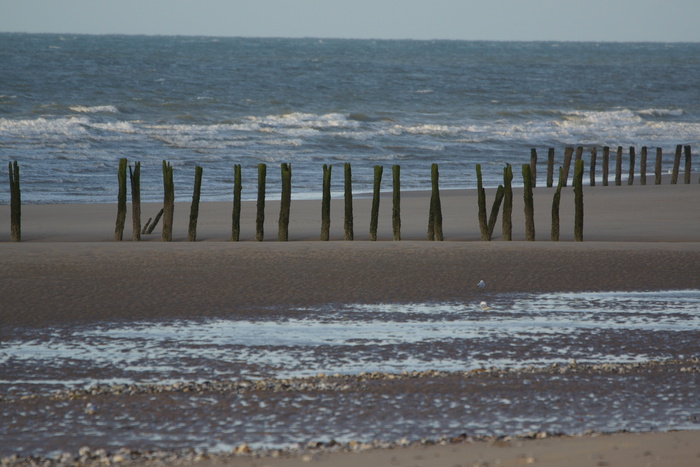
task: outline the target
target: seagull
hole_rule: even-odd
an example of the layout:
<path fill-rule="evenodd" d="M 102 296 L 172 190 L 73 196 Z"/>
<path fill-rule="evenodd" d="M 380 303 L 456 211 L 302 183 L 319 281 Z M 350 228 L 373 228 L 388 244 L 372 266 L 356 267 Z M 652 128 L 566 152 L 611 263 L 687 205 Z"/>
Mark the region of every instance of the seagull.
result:
<path fill-rule="evenodd" d="M 85 414 L 90 415 L 94 415 L 96 412 L 95 407 L 92 403 L 88 402 L 84 410 Z"/>
<path fill-rule="evenodd" d="M 484 289 L 485 285 L 485 282 L 483 280 L 479 280 L 481 281 L 476 285 L 481 289 Z"/>
<path fill-rule="evenodd" d="M 481 301 L 480 304 L 480 308 L 485 311 L 490 309 L 490 308 L 485 301 Z"/>

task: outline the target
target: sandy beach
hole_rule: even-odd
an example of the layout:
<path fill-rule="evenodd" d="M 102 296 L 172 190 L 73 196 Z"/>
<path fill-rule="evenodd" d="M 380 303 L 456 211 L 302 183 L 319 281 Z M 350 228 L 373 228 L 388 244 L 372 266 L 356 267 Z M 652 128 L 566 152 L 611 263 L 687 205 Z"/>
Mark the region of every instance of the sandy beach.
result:
<path fill-rule="evenodd" d="M 700 184 L 684 185 L 585 187 L 584 242 L 573 242 L 573 194 L 570 186 L 562 191 L 560 242 L 549 242 L 551 200 L 554 189 L 535 188 L 536 242 L 524 242 L 522 190 L 514 190 L 513 242 L 501 240 L 500 217 L 491 243 L 480 241 L 474 190 L 441 192 L 445 242 L 426 241 L 429 193 L 418 192 L 402 194 L 402 241 L 391 240 L 391 194 L 382 197 L 378 242 L 368 242 L 370 198 L 355 197 L 355 242 L 343 241 L 343 199 L 332 201 L 331 242 L 320 242 L 320 201 L 293 200 L 289 242 L 277 242 L 278 201 L 266 202 L 265 242 L 254 241 L 255 202 L 243 203 L 241 242 L 230 242 L 231 203 L 207 202 L 200 207 L 197 242 L 186 242 L 190 203 L 179 203 L 175 210 L 174 242 L 160 242 L 160 226 L 140 242 L 131 242 L 130 210 L 123 242 L 112 242 L 117 205 L 23 205 L 23 243 L 9 242 L 9 206 L 0 206 L 0 283 L 4 284 L 0 300 L 0 340 L 7 341 L 18 328 L 49 332 L 53 325 L 69 326 L 114 321 L 239 317 L 257 315 L 274 309 L 343 303 L 415 303 L 437 301 L 475 301 L 481 298 L 475 284 L 483 278 L 490 294 L 517 293 L 698 289 L 700 280 Z M 513 439 L 503 443 L 485 442 L 370 450 L 359 453 L 300 454 L 289 458 L 234 458 L 233 465 L 288 466 L 312 464 L 321 465 L 524 465 L 698 465 L 700 431 L 680 432 L 628 434 L 533 440 Z M 154 215 L 160 206 L 148 203 L 142 207 L 144 220 Z M 698 365 L 684 375 L 688 384 L 698 384 Z M 684 358 L 700 357 L 700 348 L 685 347 Z M 495 192 L 487 189 L 487 202 L 489 209 Z"/>

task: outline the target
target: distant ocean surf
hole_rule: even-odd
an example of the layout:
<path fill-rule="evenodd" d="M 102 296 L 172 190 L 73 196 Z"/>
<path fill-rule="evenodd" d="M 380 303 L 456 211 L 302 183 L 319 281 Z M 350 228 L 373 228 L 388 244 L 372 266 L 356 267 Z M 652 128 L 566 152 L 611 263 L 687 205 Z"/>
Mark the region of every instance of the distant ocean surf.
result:
<path fill-rule="evenodd" d="M 203 200 L 231 200 L 234 163 L 243 165 L 244 198 L 255 198 L 257 163 L 268 163 L 269 196 L 279 196 L 279 163 L 292 163 L 294 198 L 319 197 L 323 164 L 353 163 L 354 190 L 371 191 L 373 165 L 402 165 L 402 189 L 428 189 L 430 163 L 439 163 L 442 188 L 462 188 L 475 186 L 475 164 L 482 163 L 486 185 L 497 186 L 505 163 L 517 165 L 529 162 L 530 148 L 537 148 L 544 161 L 547 148 L 554 147 L 559 161 L 565 146 L 607 146 L 663 147 L 667 165 L 676 143 L 700 147 L 700 44 L 419 41 L 402 41 L 0 34 L 0 163 L 17 160 L 22 170 L 23 201 L 33 203 L 115 202 L 116 198 L 116 170 L 119 157 L 142 162 L 142 198 L 150 202 L 162 198 L 161 160 L 173 163 L 177 198 L 185 201 L 191 194 L 195 164 L 204 167 Z M 336 170 L 332 189 L 342 193 L 342 171 Z M 0 202 L 7 202 L 6 190 L 0 190 Z"/>

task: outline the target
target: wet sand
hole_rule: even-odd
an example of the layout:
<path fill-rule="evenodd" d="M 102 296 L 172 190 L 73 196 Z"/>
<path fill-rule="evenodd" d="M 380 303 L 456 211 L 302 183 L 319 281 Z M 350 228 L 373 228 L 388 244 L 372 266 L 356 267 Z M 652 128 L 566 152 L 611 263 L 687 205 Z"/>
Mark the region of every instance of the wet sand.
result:
<path fill-rule="evenodd" d="M 357 197 L 355 208 L 355 242 L 342 241 L 342 201 L 334 201 L 331 242 L 320 242 L 320 201 L 293 201 L 289 243 L 276 242 L 277 203 L 267 202 L 266 242 L 253 241 L 255 203 L 244 204 L 242 242 L 230 243 L 230 203 L 205 203 L 200 210 L 198 243 L 185 242 L 189 203 L 176 206 L 175 243 L 161 243 L 159 233 L 144 237 L 144 242 L 112 242 L 116 205 L 24 206 L 23 244 L 9 243 L 8 227 L 0 234 L 1 340 L 7 340 L 18 326 L 48 333 L 53 325 L 79 325 L 114 320 L 233 317 L 284 313 L 284 308 L 339 303 L 406 303 L 436 301 L 473 301 L 481 299 L 475 284 L 483 278 L 491 294 L 522 292 L 659 290 L 698 289 L 700 278 L 700 185 L 599 187 L 584 189 L 585 215 L 584 242 L 573 242 L 573 194 L 566 188 L 561 201 L 561 242 L 548 242 L 552 189 L 535 190 L 537 242 L 524 242 L 521 190 L 514 196 L 514 242 L 500 240 L 500 220 L 493 242 L 481 242 L 476 219 L 476 196 L 472 190 L 442 193 L 445 242 L 426 242 L 428 196 L 424 193 L 405 194 L 402 200 L 402 242 L 391 241 L 391 198 L 383 198 L 378 242 L 367 242 L 369 199 Z M 649 459 L 653 465 L 692 465 L 697 458 L 698 431 L 676 433 L 527 441 L 507 456 L 500 450 L 489 458 L 482 450 L 493 450 L 493 444 L 421 447 L 361 453 L 320 455 L 317 462 L 323 466 L 362 462 L 371 465 L 471 465 L 482 460 L 490 465 L 526 462 L 530 457 L 540 465 L 642 465 Z M 303 461 L 302 456 L 289 460 L 266 458 L 239 465 L 294 465 Z M 697 371 L 670 375 L 697 388 Z M 145 414 L 155 414 L 148 404 L 126 399 L 123 404 L 135 404 Z M 144 218 L 157 212 L 156 205 L 144 205 Z M 9 219 L 7 206 L 0 206 L 0 219 Z M 684 354 L 697 357 L 700 349 L 685 348 Z M 530 389 L 516 382 L 526 400 Z M 584 455 L 593 463 L 575 464 Z M 125 238 L 130 238 L 130 221 L 128 217 Z M 488 192 L 487 203 L 493 200 L 493 191 Z M 336 413 L 347 409 L 340 403 Z"/>

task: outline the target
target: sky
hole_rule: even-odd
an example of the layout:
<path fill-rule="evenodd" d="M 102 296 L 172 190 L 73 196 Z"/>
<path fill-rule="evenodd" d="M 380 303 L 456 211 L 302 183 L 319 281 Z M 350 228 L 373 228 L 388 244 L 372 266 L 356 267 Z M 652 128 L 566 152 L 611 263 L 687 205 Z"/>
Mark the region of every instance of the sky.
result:
<path fill-rule="evenodd" d="M 262 37 L 298 37 L 397 39 L 505 40 L 700 42 L 700 0 L 122 0 L 116 1 L 94 0 L 0 0 L 0 32 L 175 35 Z"/>

